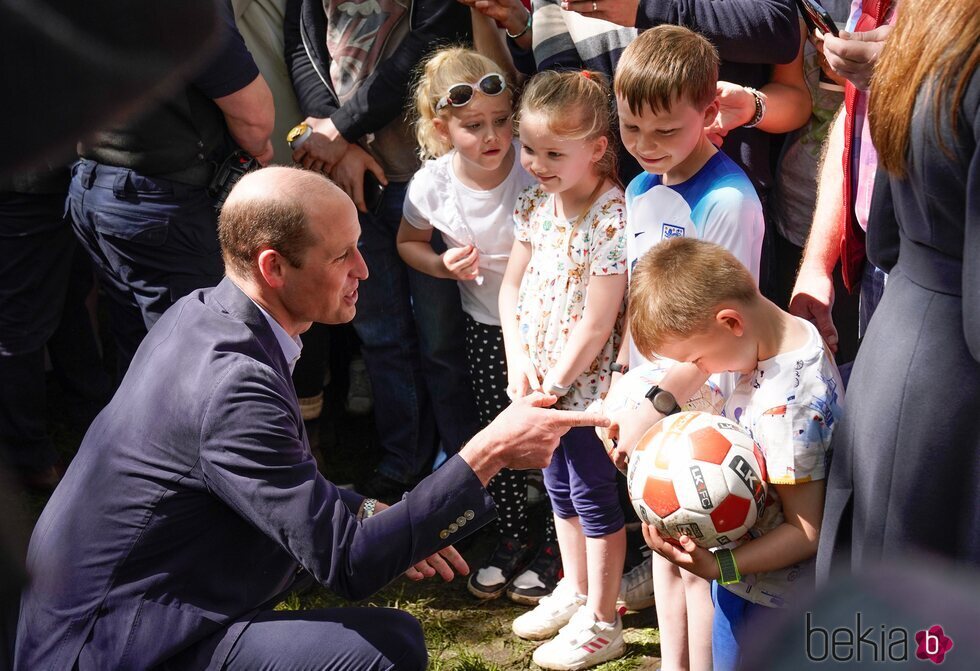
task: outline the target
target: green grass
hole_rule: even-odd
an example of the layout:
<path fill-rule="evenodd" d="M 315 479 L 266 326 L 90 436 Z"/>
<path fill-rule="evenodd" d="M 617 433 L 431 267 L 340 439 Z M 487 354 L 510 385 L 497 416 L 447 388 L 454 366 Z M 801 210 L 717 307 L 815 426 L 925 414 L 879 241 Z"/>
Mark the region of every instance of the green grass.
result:
<path fill-rule="evenodd" d="M 458 577 L 448 585 L 437 578 L 418 583 L 400 578 L 372 597 L 354 605 L 402 608 L 420 620 L 425 633 L 432 671 L 506 671 L 538 668 L 530 660 L 538 643 L 520 640 L 510 630 L 511 621 L 527 609 L 504 598 L 492 601 L 478 601 L 466 591 L 465 578 Z M 627 653 L 624 658 L 595 667 L 599 671 L 633 671 L 656 668 L 659 656 L 659 633 L 656 628 L 653 609 L 624 615 L 624 634 L 627 644 Z M 350 605 L 319 586 L 302 595 L 292 594 L 277 607 L 292 610 Z M 491 534 L 485 534 L 463 553 L 472 566 L 492 548 Z"/>

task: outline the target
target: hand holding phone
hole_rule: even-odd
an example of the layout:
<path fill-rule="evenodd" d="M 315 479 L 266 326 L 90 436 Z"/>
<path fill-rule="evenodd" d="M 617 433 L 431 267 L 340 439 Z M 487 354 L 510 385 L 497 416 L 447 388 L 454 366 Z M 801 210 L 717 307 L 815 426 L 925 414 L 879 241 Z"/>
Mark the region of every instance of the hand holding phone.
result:
<path fill-rule="evenodd" d="M 870 31 L 853 33 L 843 32 L 837 37 L 826 35 L 823 41 L 823 52 L 829 66 L 839 75 L 847 79 L 858 89 L 865 90 L 869 87 L 875 64 L 880 56 L 887 37 L 891 30 L 891 25 L 884 25 Z"/>

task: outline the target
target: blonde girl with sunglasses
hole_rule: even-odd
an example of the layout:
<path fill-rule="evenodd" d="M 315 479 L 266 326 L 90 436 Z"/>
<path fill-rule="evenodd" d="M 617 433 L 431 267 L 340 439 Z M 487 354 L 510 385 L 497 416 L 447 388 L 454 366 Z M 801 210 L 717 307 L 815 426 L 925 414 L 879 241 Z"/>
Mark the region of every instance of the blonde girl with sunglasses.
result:
<path fill-rule="evenodd" d="M 503 342 L 497 300 L 515 235 L 511 213 L 519 194 L 534 181 L 521 165 L 513 125 L 514 93 L 512 83 L 496 63 L 468 48 L 453 47 L 437 51 L 423 66 L 415 94 L 415 129 L 424 164 L 409 184 L 397 239 L 399 253 L 408 265 L 431 276 L 457 280 L 465 318 L 465 344 L 468 366 L 482 425 L 487 425 L 509 403 Z M 494 599 L 507 592 L 514 600 L 535 602 L 555 587 L 560 562 L 552 523 L 541 544 L 532 544 L 528 529 L 527 472 L 504 470 L 491 481 L 490 489 L 497 506 L 500 538 L 494 551 L 470 577 L 467 588 L 480 599 Z M 433 230 L 440 231 L 446 250 L 432 247 Z M 536 549 L 543 561 L 534 561 Z"/>

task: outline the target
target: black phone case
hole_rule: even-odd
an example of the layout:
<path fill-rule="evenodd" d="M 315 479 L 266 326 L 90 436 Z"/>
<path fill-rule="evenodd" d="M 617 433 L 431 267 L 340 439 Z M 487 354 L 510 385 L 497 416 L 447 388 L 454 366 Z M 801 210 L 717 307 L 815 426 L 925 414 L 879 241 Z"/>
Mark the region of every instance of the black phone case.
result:
<path fill-rule="evenodd" d="M 835 36 L 839 36 L 839 29 L 831 16 L 827 10 L 815 0 L 795 0 L 803 19 L 811 33 L 818 29 L 825 34 L 829 33 Z"/>
<path fill-rule="evenodd" d="M 377 214 L 380 208 L 384 191 L 384 187 L 372 172 L 366 170 L 364 180 L 364 202 L 367 210 L 373 214 Z"/>

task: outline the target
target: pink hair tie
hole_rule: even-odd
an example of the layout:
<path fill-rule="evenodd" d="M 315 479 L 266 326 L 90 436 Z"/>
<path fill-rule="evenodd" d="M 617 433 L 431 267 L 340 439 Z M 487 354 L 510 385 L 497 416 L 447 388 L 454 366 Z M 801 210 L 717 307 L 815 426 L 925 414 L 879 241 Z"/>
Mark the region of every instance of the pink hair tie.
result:
<path fill-rule="evenodd" d="M 585 78 L 589 80 L 591 80 L 592 79 L 591 74 L 589 71 L 584 70 L 579 74 Z"/>

